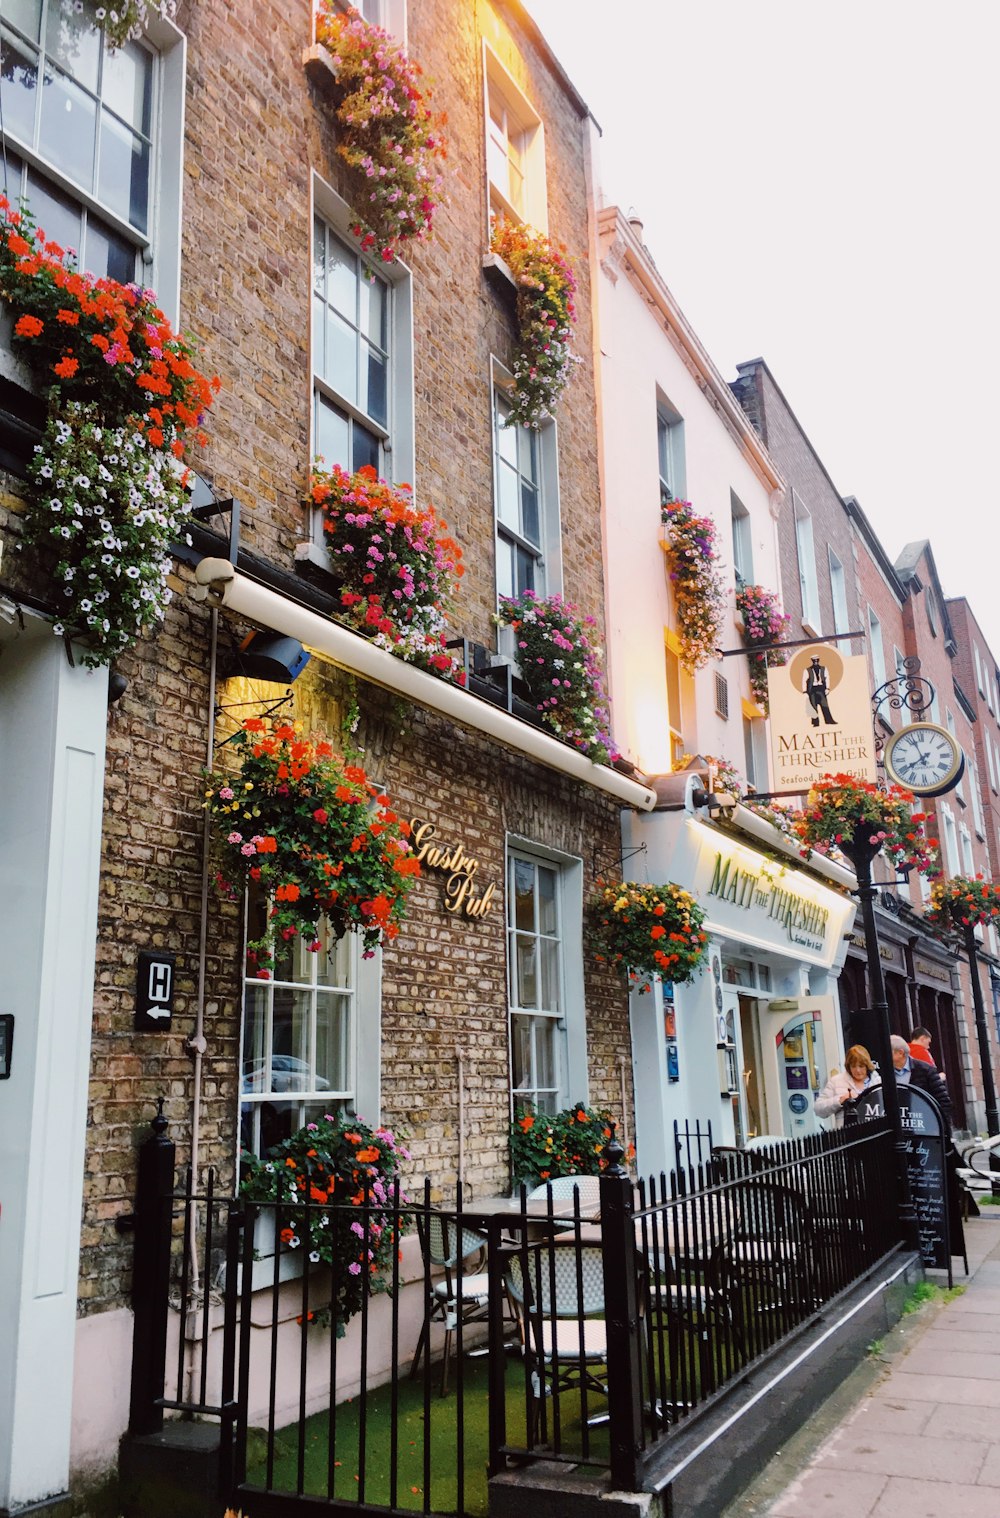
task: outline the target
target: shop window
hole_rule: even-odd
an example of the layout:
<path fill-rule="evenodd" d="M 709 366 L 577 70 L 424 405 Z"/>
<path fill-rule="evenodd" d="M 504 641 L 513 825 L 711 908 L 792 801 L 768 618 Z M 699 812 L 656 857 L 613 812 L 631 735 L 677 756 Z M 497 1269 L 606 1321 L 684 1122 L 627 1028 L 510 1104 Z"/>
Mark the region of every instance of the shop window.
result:
<path fill-rule="evenodd" d="M 677 412 L 664 400 L 659 400 L 657 408 L 657 438 L 660 503 L 685 497 L 685 466 L 683 421 Z"/>
<path fill-rule="evenodd" d="M 821 633 L 821 620 L 812 517 L 795 491 L 793 491 L 795 529 L 803 623 L 808 631 L 818 637 Z"/>
<path fill-rule="evenodd" d="M 298 938 L 280 948 L 270 980 L 247 976 L 244 986 L 240 1147 L 261 1156 L 315 1117 L 344 1110 L 358 1113 L 368 1123 L 379 1121 L 379 956 L 364 961 L 353 932 L 335 942 L 324 919 L 319 930 L 321 949 L 312 954 Z M 253 890 L 248 896 L 247 939 L 252 942 L 263 932 L 268 904 L 266 898 Z"/>
<path fill-rule="evenodd" d="M 518 223 L 527 223 L 543 233 L 547 231 L 544 137 L 541 119 L 494 54 L 487 47 L 485 54 L 487 111 L 486 138 L 490 215 Z"/>
<path fill-rule="evenodd" d="M 537 430 L 509 423 L 510 402 L 497 365 L 493 394 L 494 485 L 497 595 L 517 597 L 529 589 L 541 597 L 559 591 L 561 584 L 561 567 L 555 423 L 550 421 Z"/>
<path fill-rule="evenodd" d="M 179 281 L 179 221 L 184 83 L 182 34 L 160 15 L 151 16 L 147 39 L 111 51 L 95 21 L 92 0 L 18 0 L 4 4 L 0 26 L 6 195 L 13 204 L 24 198 L 45 235 L 76 252 L 79 266 L 99 276 L 154 285 L 168 314 L 176 316 Z"/>
<path fill-rule="evenodd" d="M 582 951 L 582 869 L 578 862 L 512 845 L 508 852 L 507 911 L 511 1081 L 514 1105 L 554 1114 L 572 1100 L 581 1100 L 586 1089 L 586 1043 L 583 1009 Z"/>
<path fill-rule="evenodd" d="M 748 511 L 731 490 L 731 521 L 734 570 L 737 578 L 737 583 L 752 584 L 754 580 L 751 519 Z"/>

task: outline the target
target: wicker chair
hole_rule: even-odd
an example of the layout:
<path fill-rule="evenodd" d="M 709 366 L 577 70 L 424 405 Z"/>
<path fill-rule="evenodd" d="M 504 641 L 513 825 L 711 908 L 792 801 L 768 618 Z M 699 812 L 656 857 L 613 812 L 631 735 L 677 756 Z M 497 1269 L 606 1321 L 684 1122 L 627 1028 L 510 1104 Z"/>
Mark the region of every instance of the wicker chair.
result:
<path fill-rule="evenodd" d="M 442 1271 L 442 1275 L 430 1281 L 429 1297 L 410 1372 L 411 1376 L 416 1376 L 423 1353 L 429 1353 L 430 1326 L 434 1322 L 443 1322 L 445 1331 L 440 1395 L 444 1396 L 447 1390 L 452 1338 L 459 1324 L 482 1323 L 488 1320 L 489 1294 L 489 1275 L 483 1268 L 469 1274 L 463 1274 L 462 1267 L 465 1261 L 475 1255 L 485 1256 L 486 1243 L 481 1233 L 465 1227 L 459 1227 L 455 1218 L 431 1212 L 426 1219 L 418 1216 L 418 1231 L 425 1260 L 432 1271 Z"/>

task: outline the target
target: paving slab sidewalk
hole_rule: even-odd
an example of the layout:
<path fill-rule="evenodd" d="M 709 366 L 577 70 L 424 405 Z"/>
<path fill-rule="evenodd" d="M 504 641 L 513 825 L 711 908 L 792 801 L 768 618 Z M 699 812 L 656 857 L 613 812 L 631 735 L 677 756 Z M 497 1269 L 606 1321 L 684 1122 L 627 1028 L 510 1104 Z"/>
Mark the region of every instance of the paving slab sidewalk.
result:
<path fill-rule="evenodd" d="M 990 1215 L 966 1223 L 970 1275 L 965 1277 L 960 1259 L 954 1281 L 966 1290 L 951 1301 L 927 1305 L 905 1319 L 804 1430 L 770 1464 L 756 1483 L 729 1507 L 722 1518 L 1000 1518 L 1000 1208 L 990 1208 Z M 946 1286 L 944 1273 L 932 1272 L 928 1279 Z"/>

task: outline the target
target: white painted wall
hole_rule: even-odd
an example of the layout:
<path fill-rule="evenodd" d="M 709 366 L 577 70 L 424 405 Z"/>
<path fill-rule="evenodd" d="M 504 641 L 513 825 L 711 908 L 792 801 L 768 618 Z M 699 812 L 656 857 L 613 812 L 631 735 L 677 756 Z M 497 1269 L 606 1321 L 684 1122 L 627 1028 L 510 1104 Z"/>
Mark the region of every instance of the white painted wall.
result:
<path fill-rule="evenodd" d="M 735 590 L 731 546 L 731 490 L 750 514 L 755 582 L 779 588 L 776 529 L 769 502 L 779 479 L 741 420 L 727 422 L 712 386 L 726 388 L 650 264 L 653 284 L 662 290 L 667 322 L 676 334 L 682 326 L 688 339 L 680 344 L 665 331 L 665 314 L 646 288 L 639 288 L 630 261 L 643 253 L 635 233 L 621 220 L 610 226 L 604 212 L 598 242 L 599 269 L 594 282 L 598 308 L 608 635 L 608 671 L 616 739 L 624 755 L 650 774 L 670 771 L 666 716 L 664 628 L 677 625 L 662 554 L 658 475 L 657 398 L 664 398 L 683 419 L 686 495 L 698 513 L 711 516 L 718 528 L 726 562 L 725 575 L 733 615 Z M 689 685 L 683 733 L 690 750 L 725 757 L 745 773 L 741 697 L 751 695 L 745 659 L 712 660 Z M 726 675 L 731 692 L 728 722 L 715 715 L 714 670 Z M 740 638 L 731 614 L 721 630 L 722 647 L 739 646 Z"/>
<path fill-rule="evenodd" d="M 107 672 L 70 667 L 61 640 L 54 638 L 49 625 L 28 617 L 25 631 L 5 630 L 0 660 L 0 958 L 3 969 L 2 1010 L 16 1016 L 11 1077 L 0 1088 L 0 1362 L 0 1508 L 14 1508 L 65 1490 L 68 1482 L 80 1226 L 93 993 L 107 701 Z"/>

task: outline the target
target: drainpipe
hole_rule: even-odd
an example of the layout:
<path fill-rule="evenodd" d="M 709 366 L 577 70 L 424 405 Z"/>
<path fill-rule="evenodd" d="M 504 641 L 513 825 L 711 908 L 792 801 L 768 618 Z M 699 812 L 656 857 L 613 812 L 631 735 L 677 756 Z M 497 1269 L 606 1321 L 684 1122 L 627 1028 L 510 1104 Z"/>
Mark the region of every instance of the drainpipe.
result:
<path fill-rule="evenodd" d="M 459 1049 L 456 1054 L 458 1094 L 458 1180 L 459 1186 L 464 1192 L 465 1138 L 465 1088 L 464 1069 L 465 1051 Z"/>

